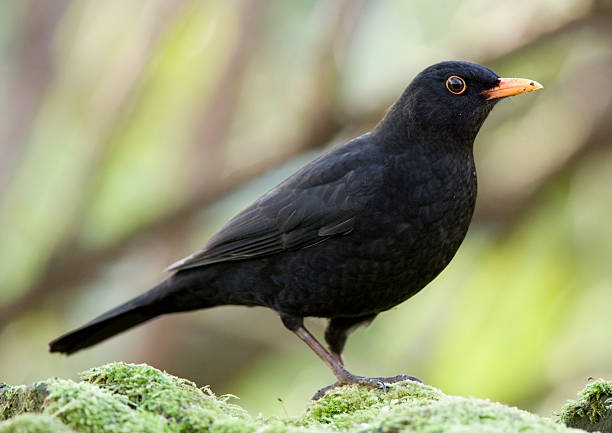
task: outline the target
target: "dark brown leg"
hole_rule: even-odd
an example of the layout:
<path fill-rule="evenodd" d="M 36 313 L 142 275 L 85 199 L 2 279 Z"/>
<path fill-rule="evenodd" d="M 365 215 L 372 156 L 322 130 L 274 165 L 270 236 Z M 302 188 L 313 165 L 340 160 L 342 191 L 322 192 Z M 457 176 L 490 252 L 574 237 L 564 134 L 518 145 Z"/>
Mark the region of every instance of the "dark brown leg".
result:
<path fill-rule="evenodd" d="M 344 366 L 339 360 L 327 351 L 305 327 L 301 326 L 294 333 L 312 349 L 317 355 L 328 367 L 337 378 L 339 383 L 355 383 L 350 380 L 354 377 Z"/>
<path fill-rule="evenodd" d="M 311 398 L 314 400 L 321 398 L 327 391 L 336 387 L 351 384 L 356 384 L 379 388 L 386 390 L 385 383 L 391 383 L 408 380 L 415 380 L 421 382 L 419 379 L 406 375 L 400 375 L 386 378 L 384 377 L 370 378 L 354 375 L 347 370 L 338 360 L 338 359 L 328 352 L 304 326 L 302 318 L 287 316 L 281 316 L 282 320 L 286 327 L 296 334 L 301 340 L 305 342 L 330 369 L 337 379 L 337 383 L 321 389 Z"/>
<path fill-rule="evenodd" d="M 344 366 L 345 364 L 345 362 L 342 354 L 335 353 L 331 352 L 331 354 L 340 364 Z"/>
<path fill-rule="evenodd" d="M 316 400 L 322 397 L 328 391 L 336 387 L 351 384 L 358 384 L 382 389 L 386 391 L 385 383 L 392 383 L 409 380 L 413 380 L 421 382 L 420 379 L 406 375 L 400 375 L 392 377 L 382 377 L 370 378 L 354 375 L 348 371 L 345 367 L 316 340 L 312 334 L 301 325 L 294 333 L 308 345 L 330 369 L 339 381 L 334 384 L 323 388 L 316 392 L 312 399 Z"/>

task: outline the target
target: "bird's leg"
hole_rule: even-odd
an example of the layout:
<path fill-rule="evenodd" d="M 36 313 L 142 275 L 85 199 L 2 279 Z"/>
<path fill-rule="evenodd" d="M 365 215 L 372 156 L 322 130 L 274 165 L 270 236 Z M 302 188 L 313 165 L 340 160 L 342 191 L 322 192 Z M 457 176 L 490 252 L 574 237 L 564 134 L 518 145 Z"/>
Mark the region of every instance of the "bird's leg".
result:
<path fill-rule="evenodd" d="M 328 367 L 336 377 L 338 379 L 338 383 L 355 383 L 352 379 L 357 376 L 352 375 L 337 358 L 325 349 L 307 329 L 301 326 L 294 331 L 294 332 L 299 338 L 307 344 Z"/>
<path fill-rule="evenodd" d="M 400 375 L 392 377 L 381 377 L 371 378 L 353 375 L 331 354 L 320 344 L 312 334 L 301 325 L 293 332 L 308 345 L 331 370 L 338 380 L 335 384 L 325 387 L 317 391 L 312 398 L 314 400 L 321 398 L 326 392 L 336 387 L 351 384 L 356 384 L 380 388 L 386 391 L 386 383 L 392 383 L 409 380 L 414 380 L 422 383 L 421 379 L 406 375 Z"/>
<path fill-rule="evenodd" d="M 345 366 L 345 362 L 342 354 L 338 353 L 331 352 L 331 354 L 341 365 Z"/>
<path fill-rule="evenodd" d="M 360 383 L 366 385 L 375 386 L 379 386 L 378 381 L 371 381 L 366 378 L 361 378 L 350 373 L 336 357 L 329 353 L 303 325 L 303 318 L 294 316 L 280 315 L 285 326 L 294 333 L 312 349 L 323 362 L 327 365 L 338 380 L 338 384 Z"/>
<path fill-rule="evenodd" d="M 356 384 L 386 389 L 385 383 L 391 383 L 408 380 L 415 380 L 421 382 L 420 379 L 405 375 L 400 375 L 392 377 L 383 377 L 371 378 L 359 376 L 352 374 L 340 363 L 336 357 L 329 353 L 308 330 L 304 327 L 302 318 L 287 316 L 281 316 L 283 322 L 287 328 L 293 332 L 313 350 L 317 355 L 328 367 L 336 377 L 338 381 L 334 384 L 321 389 L 311 398 L 314 400 L 321 398 L 327 391 L 336 387 L 351 384 Z"/>
<path fill-rule="evenodd" d="M 377 314 L 355 317 L 338 317 L 330 319 L 330 320 L 325 332 L 325 339 L 332 355 L 344 366 L 344 360 L 342 356 L 342 353 L 348 337 L 350 333 L 354 331 L 358 327 L 363 325 L 365 326 L 369 325 L 375 318 Z"/>

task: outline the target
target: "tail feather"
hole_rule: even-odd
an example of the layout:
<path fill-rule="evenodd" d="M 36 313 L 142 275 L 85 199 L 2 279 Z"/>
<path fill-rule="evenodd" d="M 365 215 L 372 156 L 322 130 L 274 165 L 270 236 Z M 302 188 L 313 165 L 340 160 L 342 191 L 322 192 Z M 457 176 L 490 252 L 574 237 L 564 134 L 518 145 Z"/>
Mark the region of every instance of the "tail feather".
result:
<path fill-rule="evenodd" d="M 49 343 L 50 352 L 57 352 L 69 354 L 91 346 L 133 327 L 163 314 L 175 311 L 184 311 L 190 308 L 179 308 L 172 302 L 175 294 L 180 290 L 175 279 L 171 277 L 150 290 L 135 298 L 109 311 L 78 328 L 65 334 Z"/>
<path fill-rule="evenodd" d="M 122 309 L 119 307 L 85 325 L 58 338 L 49 343 L 50 352 L 58 352 L 67 354 L 71 354 L 82 349 L 89 347 L 126 330 L 153 318 L 157 316 L 146 311 L 145 307 L 136 307 L 122 311 L 115 311 Z"/>

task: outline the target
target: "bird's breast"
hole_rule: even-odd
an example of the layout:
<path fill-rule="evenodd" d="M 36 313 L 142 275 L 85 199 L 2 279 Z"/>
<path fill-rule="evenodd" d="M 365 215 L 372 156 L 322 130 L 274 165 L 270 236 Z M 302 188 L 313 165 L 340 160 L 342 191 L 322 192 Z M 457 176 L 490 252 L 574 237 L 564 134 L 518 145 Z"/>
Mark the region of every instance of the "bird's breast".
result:
<path fill-rule="evenodd" d="M 368 208 L 368 212 L 360 218 L 351 236 L 353 240 L 353 251 L 359 251 L 356 255 L 346 256 L 347 268 L 343 270 L 354 287 L 362 283 L 371 299 L 360 298 L 363 305 L 374 305 L 380 311 L 390 308 L 417 293 L 443 270 L 452 259 L 466 235 L 474 209 L 477 185 L 473 160 L 470 154 L 457 159 L 445 158 L 418 166 L 398 167 L 389 175 L 385 187 Z M 344 292 L 350 291 L 350 287 L 344 287 Z M 355 256 L 361 259 L 356 261 Z"/>
<path fill-rule="evenodd" d="M 444 269 L 454 255 L 465 236 L 474 209 L 476 186 L 473 161 L 470 156 L 462 160 L 445 159 L 426 162 L 413 160 L 403 164 L 394 162 L 387 164 L 388 174 L 381 189 L 355 220 L 354 228 L 349 234 L 331 238 L 312 247 L 300 250 L 284 257 L 275 284 L 282 288 L 275 297 L 276 309 L 300 315 L 328 317 L 343 316 L 356 316 L 384 311 L 404 301 L 419 291 Z"/>
<path fill-rule="evenodd" d="M 423 268 L 443 268 L 453 256 L 466 234 L 474 209 L 477 187 L 475 168 L 471 152 L 459 152 L 455 154 L 443 154 L 440 158 L 422 159 L 416 158 L 408 163 L 397 163 L 394 170 L 390 172 L 384 194 L 378 206 L 373 206 L 387 223 L 387 236 L 393 237 L 390 241 L 398 248 L 398 258 L 417 257 L 421 259 Z"/>

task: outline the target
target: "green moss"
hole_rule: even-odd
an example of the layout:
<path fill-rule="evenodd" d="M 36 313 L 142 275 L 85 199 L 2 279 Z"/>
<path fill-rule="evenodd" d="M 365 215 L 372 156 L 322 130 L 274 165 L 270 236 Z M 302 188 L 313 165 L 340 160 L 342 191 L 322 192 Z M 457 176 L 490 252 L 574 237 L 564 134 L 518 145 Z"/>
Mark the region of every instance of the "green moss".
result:
<path fill-rule="evenodd" d="M 0 420 L 4 420 L 25 412 L 38 412 L 42 411 L 42 406 L 48 395 L 48 392 L 45 383 L 38 383 L 28 386 L 23 386 L 10 387 L 2 382 L 0 385 Z"/>
<path fill-rule="evenodd" d="M 317 402 L 310 402 L 303 416 L 285 419 L 260 417 L 253 420 L 242 408 L 228 402 L 230 396 L 217 397 L 207 388 L 198 388 L 192 382 L 163 373 L 149 366 L 114 363 L 83 372 L 80 383 L 59 379 L 52 379 L 27 387 L 0 387 L 0 414 L 9 421 L 0 422 L 0 433 L 40 431 L 59 432 L 190 432 L 287 433 L 374 432 L 378 433 L 423 432 L 565 432 L 570 430 L 565 426 L 520 410 L 482 400 L 447 396 L 436 389 L 416 382 L 407 382 L 390 385 L 387 392 L 375 389 L 353 386 L 334 389 Z"/>
<path fill-rule="evenodd" d="M 207 388 L 199 389 L 192 382 L 177 378 L 145 365 L 131 365 L 123 363 L 116 363 L 85 371 L 81 376 L 83 381 L 79 383 L 60 379 L 51 379 L 35 386 L 5 387 L 0 389 L 0 412 L 3 420 L 25 412 L 40 412 L 57 418 L 76 431 L 83 432 L 253 432 L 259 427 L 242 408 L 228 403 L 229 396 L 217 397 Z"/>
<path fill-rule="evenodd" d="M 194 431 L 223 431 L 228 427 L 234 427 L 236 431 L 249 431 L 255 427 L 246 411 L 239 407 L 228 403 L 229 396 L 216 397 L 207 387 L 200 389 L 192 382 L 166 374 L 147 365 L 131 365 L 123 363 L 115 363 L 91 369 L 81 374 L 83 380 L 120 397 L 126 397 L 133 406 L 144 412 L 158 414 L 166 418 L 174 430 L 183 432 Z"/>
<path fill-rule="evenodd" d="M 13 418 L 5 422 L 0 423 L 0 433 L 73 433 L 75 432 L 65 425 L 58 419 L 46 415 L 30 413 L 24 413 Z"/>
<path fill-rule="evenodd" d="M 446 396 L 436 389 L 413 381 L 390 385 L 387 393 L 372 389 L 359 387 L 349 387 L 335 390 L 327 394 L 319 401 L 313 403 L 309 411 L 302 419 L 306 426 L 325 423 L 337 431 L 374 432 L 380 433 L 387 432 L 520 432 L 561 432 L 570 431 L 565 426 L 517 409 L 479 399 Z"/>
<path fill-rule="evenodd" d="M 588 384 L 579 394 L 580 398 L 576 401 L 571 401 L 567 403 L 557 415 L 561 421 L 569 426 L 575 427 L 590 431 L 612 432 L 612 381 L 605 381 L 601 379 Z"/>
<path fill-rule="evenodd" d="M 52 379 L 47 382 L 49 395 L 44 405 L 43 413 L 58 418 L 71 428 L 79 432 L 89 432 L 93 433 L 104 432 L 118 432 L 122 433 L 141 432 L 148 433 L 164 431 L 166 422 L 164 418 L 153 413 L 135 410 L 126 396 L 120 395 L 114 395 L 108 391 L 86 383 L 77 383 L 61 379 Z"/>
<path fill-rule="evenodd" d="M 427 401 L 436 401 L 444 396 L 439 390 L 416 382 L 403 382 L 405 383 L 387 385 L 387 393 L 370 388 L 355 386 L 337 388 L 329 392 L 322 398 L 316 402 L 312 402 L 308 412 L 301 420 L 307 424 L 321 423 L 328 424 L 333 422 L 337 423 L 340 418 L 355 419 L 371 413 L 386 412 L 391 408 L 408 404 L 417 406 Z"/>

